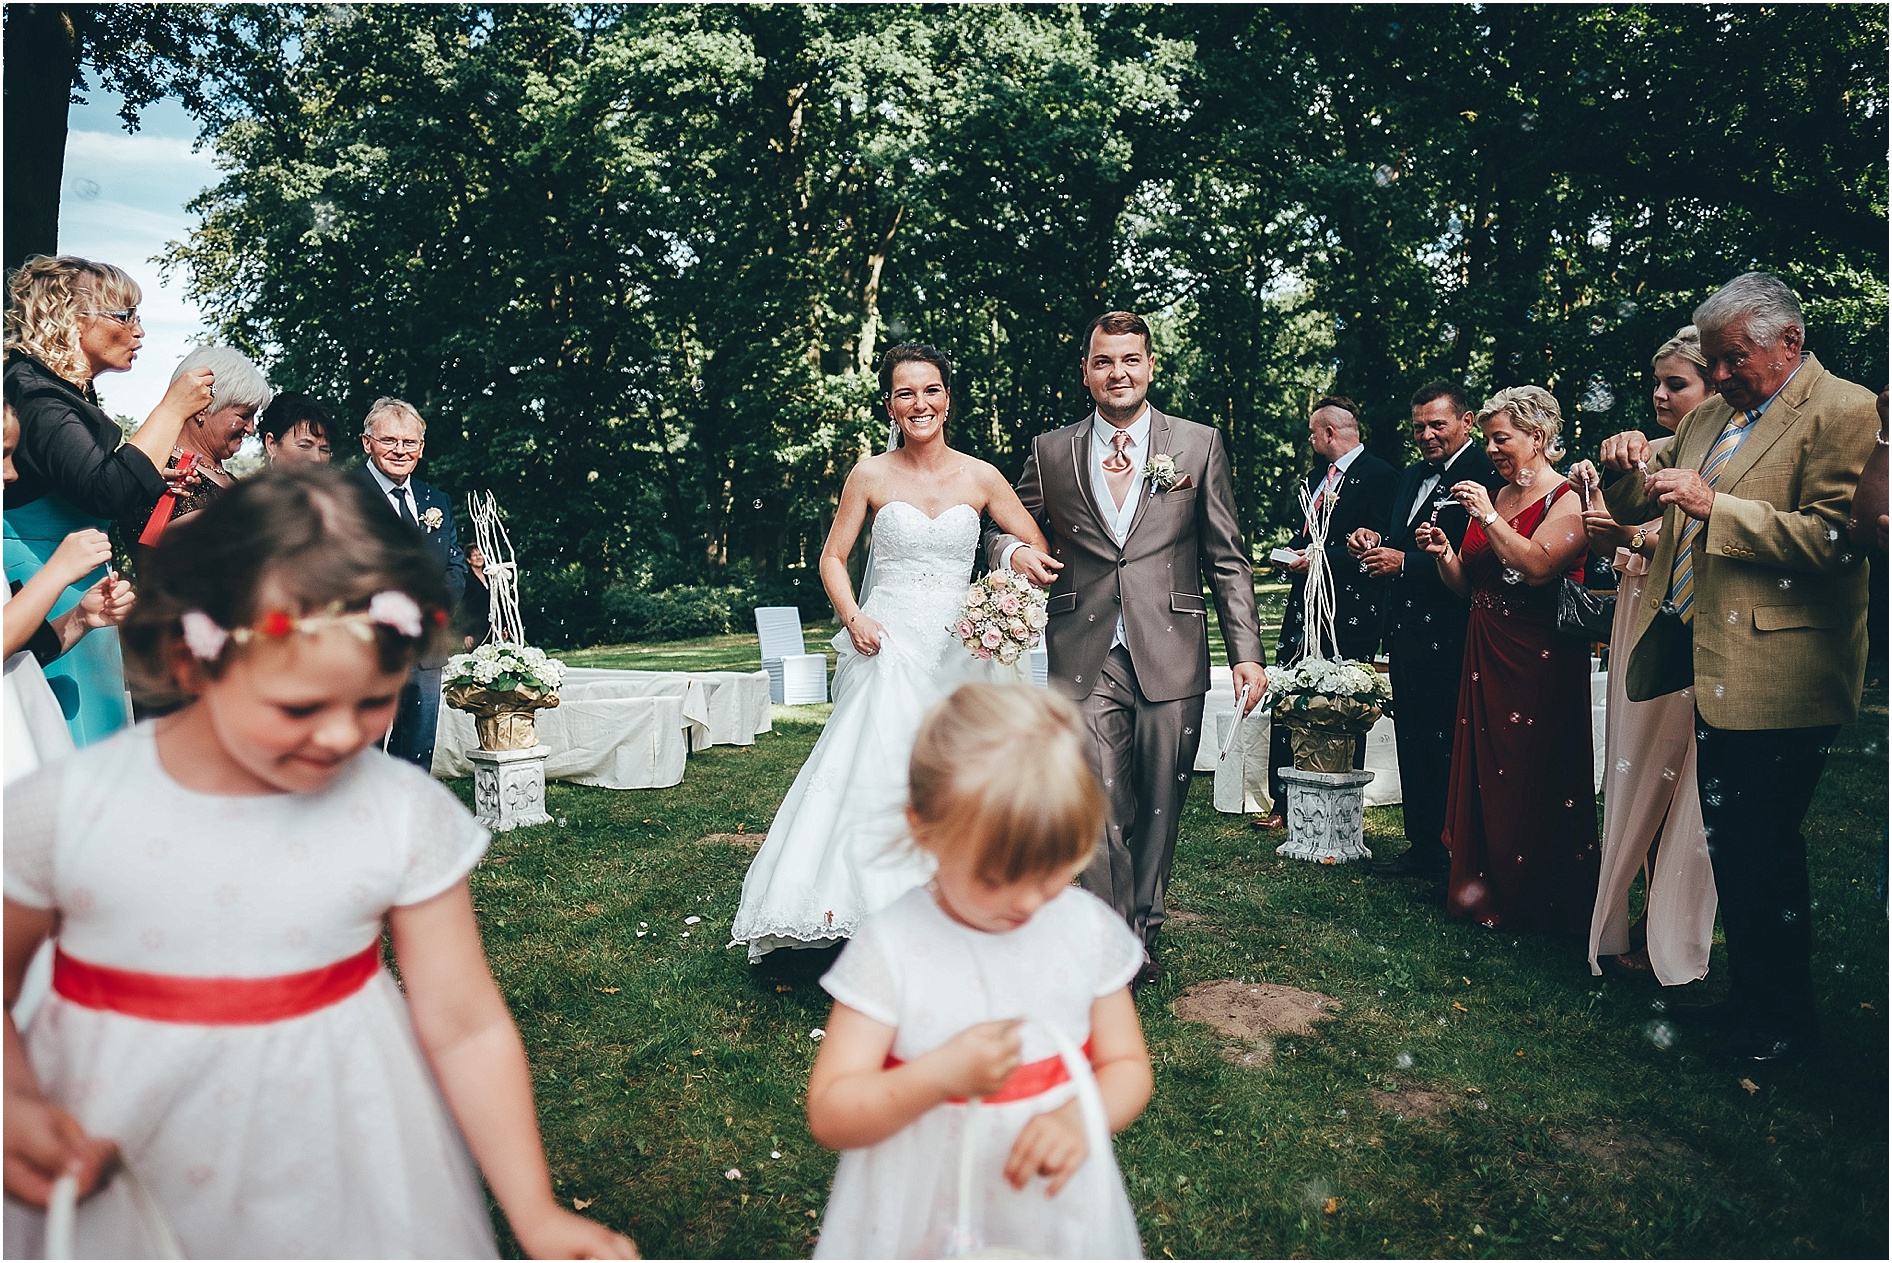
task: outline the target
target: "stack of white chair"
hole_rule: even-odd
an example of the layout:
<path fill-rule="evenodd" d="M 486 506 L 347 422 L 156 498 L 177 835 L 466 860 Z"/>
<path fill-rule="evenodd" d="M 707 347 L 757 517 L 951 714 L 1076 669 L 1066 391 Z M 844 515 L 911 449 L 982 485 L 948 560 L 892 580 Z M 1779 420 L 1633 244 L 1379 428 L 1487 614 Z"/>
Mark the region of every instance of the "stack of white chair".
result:
<path fill-rule="evenodd" d="M 798 607 L 756 607 L 755 614 L 763 666 L 769 675 L 771 699 L 773 703 L 793 705 L 824 703 L 828 700 L 827 661 L 825 653 L 807 654 Z"/>

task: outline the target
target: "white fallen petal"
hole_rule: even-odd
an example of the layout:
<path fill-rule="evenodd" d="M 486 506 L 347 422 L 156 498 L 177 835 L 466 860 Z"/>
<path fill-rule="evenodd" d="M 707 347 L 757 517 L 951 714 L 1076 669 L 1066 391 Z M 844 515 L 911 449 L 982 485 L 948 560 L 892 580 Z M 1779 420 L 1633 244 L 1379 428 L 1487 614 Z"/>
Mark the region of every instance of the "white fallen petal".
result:
<path fill-rule="evenodd" d="M 809 1037 L 813 1040 L 818 1042 L 824 1038 L 826 1033 L 824 1028 L 813 1028 L 809 1033 Z"/>
<path fill-rule="evenodd" d="M 693 925 L 701 922 L 701 917 L 692 915 L 686 918 L 684 922 L 687 925 Z"/>

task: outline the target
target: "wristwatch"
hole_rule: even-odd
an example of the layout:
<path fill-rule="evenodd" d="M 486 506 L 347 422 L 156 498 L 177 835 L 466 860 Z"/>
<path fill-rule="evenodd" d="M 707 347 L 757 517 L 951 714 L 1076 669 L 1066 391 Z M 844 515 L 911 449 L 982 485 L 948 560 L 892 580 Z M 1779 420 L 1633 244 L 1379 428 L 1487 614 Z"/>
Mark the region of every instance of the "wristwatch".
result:
<path fill-rule="evenodd" d="M 1479 518 L 1481 526 L 1487 527 L 1493 522 L 1498 519 L 1499 515 L 1495 510 Z"/>
<path fill-rule="evenodd" d="M 1639 553 L 1647 539 L 1647 527 L 1638 527 L 1633 534 L 1629 543 L 1630 552 Z"/>

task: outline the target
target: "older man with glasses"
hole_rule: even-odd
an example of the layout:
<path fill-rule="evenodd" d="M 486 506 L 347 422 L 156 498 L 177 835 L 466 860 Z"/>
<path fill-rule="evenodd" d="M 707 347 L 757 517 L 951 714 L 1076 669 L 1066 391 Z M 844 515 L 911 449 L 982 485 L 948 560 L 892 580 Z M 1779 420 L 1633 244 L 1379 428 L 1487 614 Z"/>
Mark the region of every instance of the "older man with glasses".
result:
<path fill-rule="evenodd" d="M 452 606 L 459 607 L 470 570 L 460 543 L 448 494 L 414 476 L 424 451 L 425 423 L 415 407 L 401 399 L 383 397 L 372 405 L 364 422 L 363 448 L 369 460 L 353 472 L 395 515 L 424 532 L 429 545 L 444 567 Z M 427 769 L 431 769 L 441 691 L 441 673 L 445 658 L 427 657 L 416 666 L 402 695 L 388 743 L 389 752 Z"/>

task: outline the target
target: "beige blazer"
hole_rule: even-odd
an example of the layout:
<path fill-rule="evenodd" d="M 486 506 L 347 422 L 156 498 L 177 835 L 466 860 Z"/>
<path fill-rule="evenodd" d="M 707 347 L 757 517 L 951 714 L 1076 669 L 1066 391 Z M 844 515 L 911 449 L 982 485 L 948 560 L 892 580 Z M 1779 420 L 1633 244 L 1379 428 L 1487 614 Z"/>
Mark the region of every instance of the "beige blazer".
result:
<path fill-rule="evenodd" d="M 1857 716 L 1867 648 L 1867 575 L 1846 531 L 1854 487 L 1873 445 L 1878 422 L 1873 393 L 1830 374 L 1810 355 L 1720 473 L 1711 516 L 1695 542 L 1693 652 L 1696 705 L 1705 720 L 1719 729 L 1750 730 L 1807 727 L 1849 722 Z M 1649 700 L 1657 670 L 1643 638 L 1665 598 L 1684 517 L 1674 505 L 1664 509 L 1647 494 L 1642 474 L 1629 474 L 1605 491 L 1607 503 L 1618 522 L 1641 523 L 1661 515 L 1662 535 L 1649 567 L 1649 593 L 1635 622 L 1627 666 L 1627 692 L 1631 700 Z M 1650 462 L 1650 468 L 1700 468 L 1733 411 L 1717 395 L 1685 416 L 1672 442 Z"/>
<path fill-rule="evenodd" d="M 1148 453 L 1174 457 L 1180 478 L 1173 489 L 1153 491 L 1147 479 L 1137 482 L 1138 506 L 1122 547 L 1098 512 L 1090 475 L 1091 418 L 1037 437 L 1016 488 L 1026 510 L 1042 525 L 1054 557 L 1065 564 L 1049 594 L 1047 639 L 1050 685 L 1076 701 L 1088 696 L 1099 681 L 1120 612 L 1140 691 L 1154 703 L 1207 693 L 1209 677 L 1204 580 L 1212 590 L 1230 663 L 1263 661 L 1250 560 L 1240 532 L 1228 459 L 1218 430 L 1152 410 Z M 989 564 L 996 568 L 1015 537 L 989 526 L 986 536 Z"/>

